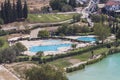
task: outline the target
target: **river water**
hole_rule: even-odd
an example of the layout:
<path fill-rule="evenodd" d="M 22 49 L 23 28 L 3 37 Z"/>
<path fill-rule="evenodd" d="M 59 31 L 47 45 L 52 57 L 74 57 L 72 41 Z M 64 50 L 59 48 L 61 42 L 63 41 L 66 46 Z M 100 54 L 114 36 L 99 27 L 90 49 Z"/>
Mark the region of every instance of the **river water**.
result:
<path fill-rule="evenodd" d="M 67 75 L 69 79 L 70 80 L 120 80 L 120 53 L 112 55 L 111 55 L 99 62 L 88 66 L 86 68 L 82 70 L 77 71 L 72 73 L 67 74 Z"/>

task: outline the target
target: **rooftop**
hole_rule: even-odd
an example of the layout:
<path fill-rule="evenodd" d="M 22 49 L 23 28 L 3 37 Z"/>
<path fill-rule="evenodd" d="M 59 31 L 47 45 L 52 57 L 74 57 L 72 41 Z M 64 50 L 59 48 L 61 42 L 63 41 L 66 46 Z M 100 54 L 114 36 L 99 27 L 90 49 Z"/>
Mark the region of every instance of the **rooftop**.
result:
<path fill-rule="evenodd" d="M 118 5 L 120 5 L 120 1 L 108 1 L 106 4 L 106 6 Z"/>

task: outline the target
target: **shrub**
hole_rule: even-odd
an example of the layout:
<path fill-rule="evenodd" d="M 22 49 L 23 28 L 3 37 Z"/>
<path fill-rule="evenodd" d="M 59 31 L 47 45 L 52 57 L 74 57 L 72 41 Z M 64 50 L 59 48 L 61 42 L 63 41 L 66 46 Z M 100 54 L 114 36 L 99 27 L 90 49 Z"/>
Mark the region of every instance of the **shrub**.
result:
<path fill-rule="evenodd" d="M 14 45 L 20 50 L 18 51 L 23 52 L 27 50 L 27 48 L 21 43 L 19 42 Z"/>
<path fill-rule="evenodd" d="M 50 36 L 49 32 L 46 30 L 41 30 L 43 31 L 39 31 L 38 36 L 38 37 L 42 38 L 46 38 Z"/>

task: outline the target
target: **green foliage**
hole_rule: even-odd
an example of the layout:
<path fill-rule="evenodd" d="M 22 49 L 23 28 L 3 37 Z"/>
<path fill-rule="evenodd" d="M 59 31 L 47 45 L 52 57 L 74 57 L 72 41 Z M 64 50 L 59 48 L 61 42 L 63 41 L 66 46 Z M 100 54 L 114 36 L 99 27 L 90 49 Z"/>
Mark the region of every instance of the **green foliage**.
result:
<path fill-rule="evenodd" d="M 9 47 L 9 45 L 5 37 L 0 37 L 0 50 L 2 50 Z"/>
<path fill-rule="evenodd" d="M 81 15 L 79 13 L 78 15 L 74 15 L 73 18 L 73 22 L 79 22 L 81 17 Z"/>
<path fill-rule="evenodd" d="M 23 14 L 22 11 L 23 13 L 22 9 L 22 5 L 21 0 L 17 0 L 17 6 L 16 4 L 17 10 L 17 14 L 18 18 L 22 18 Z"/>
<path fill-rule="evenodd" d="M 120 39 L 120 27 L 117 31 L 116 36 L 117 39 Z"/>
<path fill-rule="evenodd" d="M 0 10 L 0 13 L 1 15 L 0 17 L 2 20 L 0 20 L 1 23 L 3 24 L 3 22 L 5 23 L 10 23 L 23 18 L 27 18 L 27 15 L 28 15 L 28 9 L 27 9 L 27 4 L 25 0 L 24 7 L 22 8 L 22 3 L 21 3 L 21 0 L 17 0 L 17 3 L 13 2 L 13 4 L 11 4 L 10 0 L 5 0 L 5 2 L 1 4 L 1 10 Z M 3 20 L 3 21 L 2 21 Z"/>
<path fill-rule="evenodd" d="M 102 40 L 103 43 L 103 40 L 107 38 L 110 34 L 110 28 L 106 25 L 104 25 L 100 23 L 96 24 L 95 24 L 94 28 L 94 32 L 98 37 L 101 41 Z"/>
<path fill-rule="evenodd" d="M 74 10 L 73 9 L 71 6 L 66 4 L 66 5 L 63 6 L 61 10 L 62 12 L 66 12 Z"/>
<path fill-rule="evenodd" d="M 68 4 L 74 8 L 77 6 L 76 1 L 77 0 L 69 0 L 69 3 Z"/>
<path fill-rule="evenodd" d="M 1 25 L 5 23 L 4 22 L 2 18 L 0 18 L 0 23 Z"/>
<path fill-rule="evenodd" d="M 54 10 L 64 11 L 64 12 L 68 11 L 72 11 L 74 7 L 75 9 L 76 5 L 77 7 L 76 0 L 68 0 L 70 1 L 64 0 L 51 0 L 50 3 L 51 8 Z"/>
<path fill-rule="evenodd" d="M 4 44 L 6 42 L 2 39 L 0 39 L 0 46 L 1 48 Z"/>
<path fill-rule="evenodd" d="M 8 33 L 6 31 L 2 30 L 0 30 L 0 36 L 6 35 Z"/>
<path fill-rule="evenodd" d="M 71 25 L 66 24 L 62 25 L 62 27 L 59 27 L 56 33 L 58 35 L 62 34 L 65 35 L 76 35 L 78 33 L 85 33 L 90 32 L 90 30 L 88 26 L 82 26 L 84 27 L 77 25 Z"/>
<path fill-rule="evenodd" d="M 57 10 L 61 11 L 63 5 L 64 6 L 67 2 L 67 0 L 51 0 L 50 2 L 50 6 L 51 6 L 53 10 Z"/>
<path fill-rule="evenodd" d="M 29 61 L 29 56 L 18 56 L 16 60 L 18 62 Z"/>
<path fill-rule="evenodd" d="M 46 30 L 41 30 L 40 32 L 39 30 L 38 37 L 42 38 L 46 38 L 50 36 L 49 32 Z"/>
<path fill-rule="evenodd" d="M 28 17 L 28 8 L 26 0 L 25 0 L 23 10 L 23 17 L 26 18 Z"/>
<path fill-rule="evenodd" d="M 18 51 L 23 52 L 27 50 L 27 48 L 21 43 L 19 42 L 14 45 L 20 50 Z"/>
<path fill-rule="evenodd" d="M 15 61 L 16 60 L 16 56 L 17 52 L 13 49 L 15 48 L 10 47 L 8 48 L 3 49 L 5 50 L 0 51 L 0 63 L 6 63 L 6 62 L 10 63 Z"/>
<path fill-rule="evenodd" d="M 97 23 L 102 22 L 102 23 L 106 21 L 107 21 L 108 17 L 107 19 L 107 16 L 102 14 L 103 15 L 97 15 L 93 14 L 95 15 L 90 15 L 90 16 L 92 20 L 92 21 Z"/>
<path fill-rule="evenodd" d="M 63 70 L 54 66 L 48 65 L 42 65 L 39 67 L 34 67 L 25 71 L 25 74 L 26 80 L 68 80 Z"/>
<path fill-rule="evenodd" d="M 66 72 L 68 73 L 72 72 L 83 69 L 85 68 L 85 64 L 82 64 L 76 67 L 66 68 Z"/>
<path fill-rule="evenodd" d="M 49 13 L 50 11 L 49 12 L 49 7 L 48 6 L 44 6 L 41 8 L 41 12 L 44 13 Z"/>
<path fill-rule="evenodd" d="M 78 44 L 72 44 L 72 48 L 75 49 L 77 45 Z"/>
<path fill-rule="evenodd" d="M 39 57 L 42 57 L 44 53 L 41 51 L 40 51 L 35 54 Z"/>

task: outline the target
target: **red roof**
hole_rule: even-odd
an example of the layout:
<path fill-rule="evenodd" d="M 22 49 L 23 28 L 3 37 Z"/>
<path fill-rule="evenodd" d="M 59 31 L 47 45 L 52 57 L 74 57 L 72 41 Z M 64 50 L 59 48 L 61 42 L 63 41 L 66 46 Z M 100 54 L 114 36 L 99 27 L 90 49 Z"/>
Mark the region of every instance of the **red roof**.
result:
<path fill-rule="evenodd" d="M 109 1 L 105 4 L 108 6 L 116 5 L 120 5 L 120 1 Z"/>

